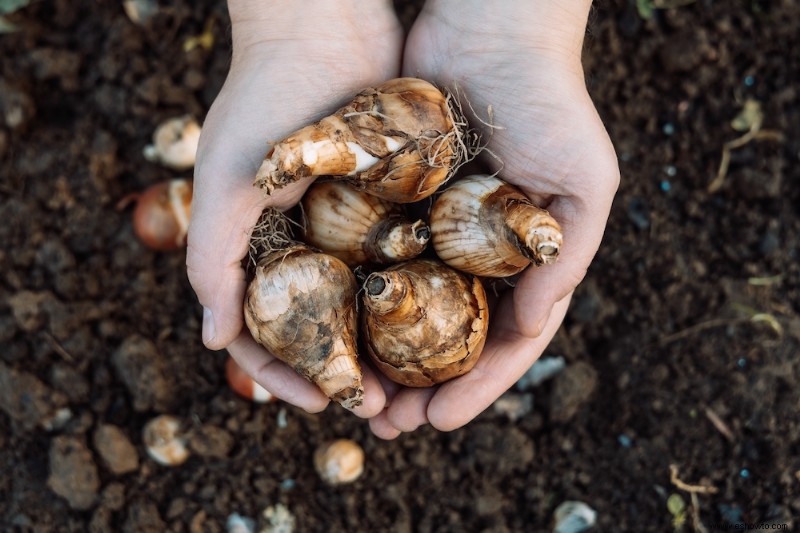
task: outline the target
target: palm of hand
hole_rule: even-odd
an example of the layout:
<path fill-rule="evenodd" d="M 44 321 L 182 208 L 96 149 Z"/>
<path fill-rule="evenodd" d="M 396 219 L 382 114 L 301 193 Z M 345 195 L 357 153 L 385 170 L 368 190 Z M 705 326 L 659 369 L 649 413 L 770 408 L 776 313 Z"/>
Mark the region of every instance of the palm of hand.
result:
<path fill-rule="evenodd" d="M 234 31 L 234 55 L 230 72 L 204 123 L 195 171 L 195 182 L 187 260 L 189 278 L 202 305 L 211 311 L 212 320 L 204 318 L 203 335 L 205 344 L 212 349 L 227 348 L 243 369 L 278 397 L 311 411 L 320 411 L 329 401 L 313 386 L 258 346 L 243 328 L 242 303 L 246 284 L 240 261 L 247 253 L 249 232 L 266 206 L 286 208 L 297 203 L 311 181 L 303 180 L 268 197 L 253 187 L 253 179 L 270 143 L 279 140 L 300 127 L 321 117 L 362 89 L 398 75 L 402 31 L 389 10 L 383 25 L 376 19 L 369 34 L 356 30 L 344 31 L 327 21 L 313 30 L 299 31 L 296 38 L 251 40 L 246 46 L 237 46 Z M 370 396 L 375 402 L 364 406 L 363 417 L 383 408 L 383 396 L 378 392 Z M 368 388 L 381 389 L 373 380 L 367 379 Z"/>
<path fill-rule="evenodd" d="M 486 163 L 504 179 L 518 186 L 536 203 L 547 208 L 563 226 L 565 243 L 557 265 L 527 270 L 513 291 L 503 294 L 490 314 L 490 332 L 482 357 L 471 373 L 433 389 L 422 390 L 387 388 L 389 406 L 381 415 L 370 420 L 372 428 L 377 435 L 389 438 L 428 422 L 442 430 L 454 429 L 468 422 L 515 382 L 540 355 L 558 329 L 568 305 L 571 292 L 583 276 L 599 244 L 619 176 L 612 146 L 585 88 L 579 58 L 576 62 L 552 61 L 538 51 L 512 47 L 487 35 L 477 41 L 463 38 L 463 32 L 423 13 L 411 32 L 405 48 L 404 74 L 420 77 L 458 91 L 478 116 L 493 127 L 484 133 L 488 141 Z"/>

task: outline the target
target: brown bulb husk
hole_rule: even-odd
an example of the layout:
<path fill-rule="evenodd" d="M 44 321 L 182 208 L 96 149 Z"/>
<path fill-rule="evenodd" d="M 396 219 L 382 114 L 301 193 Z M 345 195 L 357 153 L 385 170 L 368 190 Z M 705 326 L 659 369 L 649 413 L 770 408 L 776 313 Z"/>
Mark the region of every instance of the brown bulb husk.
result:
<path fill-rule="evenodd" d="M 472 175 L 459 180 L 438 196 L 431 210 L 430 219 L 433 246 L 439 258 L 451 267 L 479 276 L 492 277 L 504 277 L 517 274 L 531 264 L 540 265 L 556 262 L 563 241 L 561 229 L 558 223 L 547 211 L 536 206 L 517 188 L 494 176 L 482 175 Z"/>
<path fill-rule="evenodd" d="M 369 353 L 380 370 L 393 381 L 407 386 L 422 387 L 431 386 L 464 374 L 473 368 L 483 348 L 488 329 L 488 310 L 485 291 L 478 278 L 455 270 L 437 261 L 415 259 L 372 274 L 365 280 L 363 301 L 365 306 L 362 316 L 362 337 Z"/>
<path fill-rule="evenodd" d="M 426 81 L 414 78 L 397 78 L 361 92 L 349 103 L 331 115 L 299 130 L 272 147 L 257 174 L 255 184 L 265 189 L 267 194 L 301 178 L 311 176 L 328 176 L 346 180 L 357 188 L 384 199 L 399 203 L 413 202 L 433 194 L 439 186 L 447 180 L 467 156 L 469 149 L 465 143 L 467 125 L 454 99 Z"/>
<path fill-rule="evenodd" d="M 344 261 L 350 267 L 368 264 L 380 264 L 401 262 L 416 257 L 425 250 L 430 237 L 430 230 L 423 220 L 412 222 L 403 213 L 402 207 L 358 190 L 343 182 L 318 182 L 308 189 L 302 200 L 303 212 L 304 242 Z"/>
<path fill-rule="evenodd" d="M 320 388 L 329 398 L 349 409 L 361 405 L 363 397 L 362 374 L 357 358 L 357 341 L 356 294 L 358 289 L 354 275 L 342 261 L 330 255 L 318 252 L 302 243 L 291 241 L 285 238 L 287 231 L 266 231 L 266 250 L 258 255 L 253 279 L 247 287 L 244 304 L 245 321 L 253 338 L 277 357 Z M 265 217 L 273 217 L 272 221 L 262 222 L 261 227 L 273 225 L 276 217 L 284 217 L 278 211 L 270 210 Z"/>

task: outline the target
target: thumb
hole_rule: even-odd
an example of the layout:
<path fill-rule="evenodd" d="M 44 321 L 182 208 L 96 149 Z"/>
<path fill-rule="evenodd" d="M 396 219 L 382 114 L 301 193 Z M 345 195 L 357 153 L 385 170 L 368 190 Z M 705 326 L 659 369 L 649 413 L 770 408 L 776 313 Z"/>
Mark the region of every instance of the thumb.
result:
<path fill-rule="evenodd" d="M 209 349 L 218 350 L 226 347 L 236 338 L 243 326 L 243 303 L 246 281 L 242 261 L 248 253 L 250 234 L 265 207 L 287 208 L 296 203 L 311 181 L 307 179 L 293 184 L 267 197 L 264 192 L 252 185 L 258 163 L 251 158 L 239 157 L 216 157 L 220 154 L 235 154 L 239 151 L 226 151 L 224 140 L 216 145 L 211 153 L 202 154 L 203 140 L 201 140 L 195 175 L 191 217 L 189 226 L 186 263 L 188 278 L 203 308 L 203 342 Z"/>
<path fill-rule="evenodd" d="M 208 179 L 199 167 L 196 173 L 187 248 L 187 273 L 191 284 L 203 308 L 203 342 L 209 349 L 216 350 L 224 348 L 234 340 L 241 330 L 243 323 L 242 305 L 245 287 L 245 274 L 240 260 L 247 254 L 249 231 L 258 219 L 264 203 L 259 193 L 243 177 L 233 176 L 227 179 Z"/>
<path fill-rule="evenodd" d="M 584 277 L 602 239 L 614 193 L 606 194 L 596 191 L 579 197 L 558 197 L 548 206 L 548 210 L 561 225 L 563 236 L 563 243 L 557 263 L 538 267 L 529 267 L 523 274 L 514 288 L 513 297 L 514 310 L 518 328 L 525 336 L 535 337 L 540 335 L 555 304 L 571 294 Z M 615 184 L 618 180 L 606 180 L 605 183 Z"/>

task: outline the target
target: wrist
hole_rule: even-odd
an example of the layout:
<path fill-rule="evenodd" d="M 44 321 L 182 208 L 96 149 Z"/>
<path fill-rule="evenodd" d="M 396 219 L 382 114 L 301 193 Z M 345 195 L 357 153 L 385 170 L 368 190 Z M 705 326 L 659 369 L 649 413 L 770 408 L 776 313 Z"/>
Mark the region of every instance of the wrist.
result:
<path fill-rule="evenodd" d="M 582 46 L 592 0 L 502 0 L 496 1 L 474 0 L 426 0 L 425 12 L 454 27 L 466 35 L 471 35 L 480 42 L 480 46 L 490 46 L 493 38 L 499 41 L 499 45 L 507 48 L 509 43 L 523 50 L 531 50 L 540 56 L 556 62 L 566 63 L 572 66 L 580 66 Z"/>
<path fill-rule="evenodd" d="M 367 2 L 350 0 L 228 0 L 228 7 L 231 20 L 233 47 L 234 54 L 241 50 L 260 42 L 291 39 L 300 40 L 352 37 L 353 33 L 360 34 L 371 33 L 370 24 L 374 22 L 378 27 L 383 28 L 387 20 L 387 15 L 394 18 L 391 0 L 371 0 Z"/>

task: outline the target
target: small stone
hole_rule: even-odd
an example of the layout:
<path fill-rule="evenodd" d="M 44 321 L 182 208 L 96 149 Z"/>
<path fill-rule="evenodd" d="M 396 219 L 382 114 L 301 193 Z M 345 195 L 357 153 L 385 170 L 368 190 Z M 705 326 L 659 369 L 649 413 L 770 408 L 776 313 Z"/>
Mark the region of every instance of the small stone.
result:
<path fill-rule="evenodd" d="M 114 531 L 111 525 L 112 513 L 107 507 L 97 507 L 94 512 L 88 526 L 89 533 L 111 533 Z"/>
<path fill-rule="evenodd" d="M 134 410 L 141 412 L 153 409 L 160 412 L 169 411 L 175 397 L 175 393 L 171 381 L 167 378 L 168 372 L 164 361 L 153 342 L 139 335 L 134 335 L 127 338 L 113 354 L 111 359 L 119 379 L 125 384 L 132 397 Z"/>
<path fill-rule="evenodd" d="M 285 505 L 279 503 L 275 505 L 267 507 L 262 513 L 262 517 L 266 523 L 265 527 L 261 531 L 261 533 L 293 533 L 296 521 L 292 513 Z"/>
<path fill-rule="evenodd" d="M 496 413 L 503 415 L 513 422 L 525 417 L 533 411 L 533 395 L 530 393 L 515 393 L 507 392 L 494 402 L 493 408 Z"/>
<path fill-rule="evenodd" d="M 598 379 L 597 372 L 590 364 L 580 361 L 568 367 L 555 378 L 550 405 L 550 419 L 557 422 L 566 422 L 575 416 L 582 406 L 590 399 L 597 385 Z"/>
<path fill-rule="evenodd" d="M 160 516 L 157 506 L 150 500 L 142 499 L 144 500 L 138 500 L 129 506 L 126 519 L 122 529 L 123 533 L 162 533 L 167 531 L 167 527 Z"/>
<path fill-rule="evenodd" d="M 63 435 L 54 438 L 51 443 L 49 458 L 50 462 L 50 475 L 47 482 L 48 486 L 57 494 L 67 500 L 71 508 L 78 510 L 86 510 L 92 507 L 97 499 L 100 481 L 96 465 L 91 453 L 82 440 L 71 436 Z"/>
<path fill-rule="evenodd" d="M 597 515 L 596 511 L 583 502 L 577 501 L 565 501 L 557 507 L 554 513 L 555 517 L 555 525 L 553 533 L 579 533 L 585 531 L 594 526 Z"/>
<path fill-rule="evenodd" d="M 63 393 L 73 402 L 82 402 L 88 399 L 90 391 L 90 386 L 83 374 L 71 366 L 63 363 L 56 363 L 51 367 L 49 381 L 57 390 Z"/>
<path fill-rule="evenodd" d="M 104 462 L 111 472 L 118 475 L 123 474 L 137 470 L 139 465 L 139 458 L 135 447 L 124 433 L 119 427 L 108 424 L 103 424 L 94 432 L 94 445 Z"/>
<path fill-rule="evenodd" d="M 7 300 L 19 328 L 26 332 L 33 332 L 43 327 L 46 321 L 46 314 L 43 309 L 43 304 L 49 297 L 48 293 L 23 290 L 12 295 Z"/>
<path fill-rule="evenodd" d="M 228 518 L 226 522 L 227 533 L 253 533 L 255 530 L 255 521 L 250 518 L 241 516 L 237 513 L 232 513 Z"/>
<path fill-rule="evenodd" d="M 119 482 L 112 482 L 107 485 L 103 491 L 101 497 L 101 501 L 104 506 L 113 511 L 118 511 L 122 509 L 126 503 L 125 498 L 125 486 Z"/>
<path fill-rule="evenodd" d="M 223 458 L 227 457 L 234 445 L 234 439 L 232 435 L 224 429 L 210 425 L 206 425 L 193 433 L 190 439 L 190 446 L 192 450 L 200 456 L 205 457 Z"/>
<path fill-rule="evenodd" d="M 10 85 L 0 78 L 0 114 L 6 126 L 12 130 L 24 128 L 27 123 L 32 119 L 36 112 L 34 101 L 29 95 L 21 90 Z"/>
<path fill-rule="evenodd" d="M 566 362 L 563 356 L 557 356 L 555 357 L 543 357 L 537 360 L 523 376 L 518 380 L 517 387 L 521 390 L 525 390 L 536 387 L 545 381 L 551 379 L 561 372 L 566 366 Z"/>
<path fill-rule="evenodd" d="M 46 428 L 51 426 L 51 422 L 61 416 L 67 403 L 66 397 L 61 393 L 54 391 L 35 376 L 29 373 L 15 370 L 0 362 L 0 409 L 6 413 L 10 418 L 21 425 L 24 430 L 30 430 L 38 426 Z"/>

